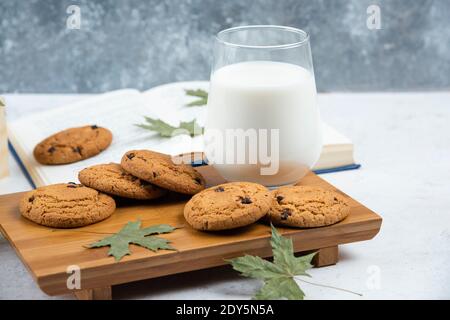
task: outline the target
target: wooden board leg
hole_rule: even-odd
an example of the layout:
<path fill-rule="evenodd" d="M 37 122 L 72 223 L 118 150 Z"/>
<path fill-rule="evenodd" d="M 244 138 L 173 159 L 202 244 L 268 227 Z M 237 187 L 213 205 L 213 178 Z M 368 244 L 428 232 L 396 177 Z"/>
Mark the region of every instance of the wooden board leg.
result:
<path fill-rule="evenodd" d="M 319 249 L 316 255 L 313 260 L 313 263 L 315 267 L 320 267 L 332 265 L 337 264 L 339 255 L 338 250 L 338 246 L 333 246 L 331 247 L 323 248 Z"/>
<path fill-rule="evenodd" d="M 112 298 L 112 289 L 110 285 L 106 287 L 92 289 L 80 290 L 75 292 L 75 295 L 78 300 L 111 300 Z"/>

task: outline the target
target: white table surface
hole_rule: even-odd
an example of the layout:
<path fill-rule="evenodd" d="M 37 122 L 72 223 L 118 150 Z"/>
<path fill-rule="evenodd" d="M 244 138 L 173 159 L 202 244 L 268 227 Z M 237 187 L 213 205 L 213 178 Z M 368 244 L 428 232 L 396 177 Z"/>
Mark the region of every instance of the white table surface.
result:
<path fill-rule="evenodd" d="M 300 283 L 309 299 L 413 299 L 450 298 L 450 92 L 437 93 L 331 94 L 320 94 L 319 100 L 322 116 L 327 122 L 352 139 L 355 145 L 355 157 L 362 166 L 360 170 L 322 175 L 325 179 L 381 215 L 384 219 L 381 231 L 373 240 L 340 246 L 340 261 L 337 265 L 311 270 L 312 281 L 347 289 L 362 293 L 362 297 L 335 290 Z M 128 299 L 248 299 L 260 285 L 259 281 L 243 278 L 229 268 L 221 267 L 113 287 L 113 298 Z M 72 295 L 49 297 L 40 290 L 7 241 L 0 236 L 0 299 L 45 299 L 56 298 L 73 299 Z M 18 118 L 30 110 L 61 105 L 84 97 L 79 95 L 5 95 L 8 106 L 8 119 Z M 31 189 L 14 160 L 10 157 L 11 177 L 0 180 L 0 194 L 22 191 Z"/>

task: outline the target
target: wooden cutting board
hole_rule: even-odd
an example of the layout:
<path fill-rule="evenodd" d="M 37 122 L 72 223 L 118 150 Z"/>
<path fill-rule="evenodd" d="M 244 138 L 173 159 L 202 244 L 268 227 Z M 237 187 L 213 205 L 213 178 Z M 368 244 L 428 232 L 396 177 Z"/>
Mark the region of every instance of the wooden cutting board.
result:
<path fill-rule="evenodd" d="M 96 224 L 80 228 L 67 230 L 46 228 L 33 223 L 20 216 L 17 204 L 23 193 L 0 196 L 0 230 L 13 247 L 34 278 L 41 290 L 50 295 L 56 295 L 74 292 L 79 299 L 111 299 L 111 286 L 124 283 L 217 266 L 226 264 L 224 260 L 246 254 L 271 257 L 270 238 L 270 227 L 260 221 L 248 227 L 222 232 L 202 232 L 192 229 L 183 219 L 183 207 L 190 197 L 174 194 L 156 201 L 136 201 L 120 200 L 116 211 L 111 218 Z M 336 263 L 338 258 L 337 245 L 371 239 L 379 232 L 382 221 L 381 217 L 353 199 L 344 194 L 351 202 L 351 213 L 345 220 L 332 226 L 309 229 L 278 228 L 283 235 L 292 238 L 296 252 L 319 250 L 314 262 L 317 267 Z M 86 246 L 112 233 L 118 232 L 126 223 L 140 219 L 143 227 L 164 223 L 181 228 L 172 233 L 164 235 L 178 251 L 160 251 L 155 253 L 134 245 L 129 246 L 133 254 L 125 257 L 119 262 L 115 262 L 114 258 L 107 256 L 108 247 L 87 250 Z M 81 290 L 75 290 L 67 288 L 68 267 L 76 265 L 80 268 Z M 222 183 L 223 179 L 209 165 L 197 168 L 205 177 L 209 186 Z M 301 181 L 302 185 L 318 186 L 331 190 L 335 188 L 311 172 Z"/>

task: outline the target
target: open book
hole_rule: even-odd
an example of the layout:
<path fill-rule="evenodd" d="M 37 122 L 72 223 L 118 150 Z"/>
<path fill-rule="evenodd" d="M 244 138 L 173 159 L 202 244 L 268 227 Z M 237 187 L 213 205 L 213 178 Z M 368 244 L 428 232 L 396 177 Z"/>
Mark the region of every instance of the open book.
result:
<path fill-rule="evenodd" d="M 40 112 L 33 113 L 8 124 L 8 135 L 15 153 L 35 186 L 40 186 L 60 182 L 77 181 L 78 172 L 88 166 L 101 163 L 120 162 L 121 156 L 127 151 L 133 149 L 149 149 L 173 155 L 191 152 L 201 152 L 203 147 L 202 136 L 192 138 L 186 134 L 168 138 L 161 137 L 156 133 L 134 126 L 143 122 L 143 116 L 147 116 L 160 119 L 177 127 L 180 121 L 190 121 L 194 119 L 202 126 L 205 118 L 205 107 L 186 107 L 188 103 L 196 99 L 185 95 L 185 89 L 208 89 L 208 82 L 179 82 L 156 87 L 143 92 L 131 89 L 120 90 L 111 92 L 68 105 Z M 72 127 L 83 126 L 83 125 L 94 124 L 110 129 L 113 134 L 113 141 L 110 147 L 95 157 L 71 164 L 51 166 L 39 164 L 33 157 L 33 150 L 36 144 L 55 132 Z M 341 170 L 357 168 L 353 160 L 353 146 L 350 140 L 329 126 L 324 123 L 324 148 L 319 161 L 314 169 L 319 170 Z"/>

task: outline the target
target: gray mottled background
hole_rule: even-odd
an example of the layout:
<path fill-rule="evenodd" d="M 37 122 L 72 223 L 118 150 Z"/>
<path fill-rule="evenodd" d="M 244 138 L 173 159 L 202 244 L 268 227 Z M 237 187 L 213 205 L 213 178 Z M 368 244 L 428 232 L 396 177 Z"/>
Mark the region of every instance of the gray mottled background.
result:
<path fill-rule="evenodd" d="M 311 33 L 317 84 L 319 91 L 343 91 L 446 90 L 450 88 L 450 0 L 278 0 L 122 0 L 0 0 L 0 92 L 100 92 L 126 87 L 145 89 L 155 85 L 173 81 L 207 79 L 209 75 L 212 41 L 212 35 L 223 28 L 248 24 L 276 24 L 300 27 Z M 367 8 L 371 3 L 381 6 L 382 30 L 369 30 L 366 26 Z M 81 30 L 66 29 L 67 7 L 72 4 L 81 6 Z"/>

